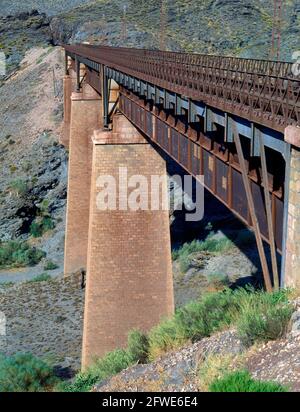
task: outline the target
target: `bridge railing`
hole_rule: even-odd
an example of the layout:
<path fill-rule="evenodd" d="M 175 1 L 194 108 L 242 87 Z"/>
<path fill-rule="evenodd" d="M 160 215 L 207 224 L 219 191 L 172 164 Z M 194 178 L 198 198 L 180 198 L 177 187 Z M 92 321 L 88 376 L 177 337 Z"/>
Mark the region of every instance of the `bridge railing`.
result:
<path fill-rule="evenodd" d="M 300 79 L 279 75 L 269 74 L 274 70 L 281 74 L 291 68 L 291 63 L 272 62 L 231 58 L 222 58 L 218 56 L 208 56 L 180 53 L 149 51 L 145 50 L 77 45 L 79 46 L 67 46 L 66 49 L 90 59 L 157 86 L 218 108 L 266 125 L 281 131 L 289 124 L 300 124 Z M 266 73 L 260 72 L 266 69 Z"/>

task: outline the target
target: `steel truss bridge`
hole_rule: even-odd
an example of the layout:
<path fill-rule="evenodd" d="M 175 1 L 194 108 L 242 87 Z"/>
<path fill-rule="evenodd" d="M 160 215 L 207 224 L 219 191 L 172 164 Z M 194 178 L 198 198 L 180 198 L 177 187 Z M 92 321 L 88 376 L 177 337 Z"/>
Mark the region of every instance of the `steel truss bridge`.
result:
<path fill-rule="evenodd" d="M 203 55 L 84 45 L 66 46 L 66 73 L 71 66 L 76 73 L 78 91 L 83 79 L 102 96 L 105 126 L 110 127 L 110 84 L 113 79 L 120 87 L 118 109 L 147 137 L 174 159 L 189 173 L 195 176 L 204 175 L 205 187 L 245 223 L 254 230 L 263 271 L 266 280 L 269 270 L 263 245 L 263 239 L 271 245 L 273 279 L 278 275 L 276 253 L 284 252 L 287 227 L 288 186 L 291 146 L 283 137 L 287 125 L 300 125 L 300 79 L 293 75 L 293 63 Z M 87 69 L 84 79 L 79 75 L 82 64 Z M 284 254 L 281 268 L 284 274 Z"/>

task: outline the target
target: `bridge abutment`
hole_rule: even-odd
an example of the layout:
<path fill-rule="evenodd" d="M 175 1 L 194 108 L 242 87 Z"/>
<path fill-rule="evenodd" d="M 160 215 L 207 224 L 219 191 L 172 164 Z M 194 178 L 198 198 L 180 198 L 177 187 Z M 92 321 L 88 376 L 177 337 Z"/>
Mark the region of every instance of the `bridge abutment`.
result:
<path fill-rule="evenodd" d="M 289 181 L 288 210 L 286 238 L 285 276 L 285 287 L 293 287 L 300 288 L 300 128 L 292 126 L 290 126 L 286 129 L 285 136 L 285 140 L 292 145 L 289 172 Z"/>
<path fill-rule="evenodd" d="M 114 119 L 113 132 L 95 132 L 93 139 L 93 152 L 91 188 L 87 276 L 85 306 L 82 362 L 83 369 L 90 365 L 94 357 L 99 357 L 114 349 L 126 346 L 128 332 L 134 328 L 147 331 L 155 325 L 164 317 L 172 315 L 174 310 L 169 219 L 169 214 L 163 199 L 167 199 L 166 163 L 123 115 L 116 115 Z M 149 183 L 152 175 L 164 176 L 161 192 L 161 202 L 158 210 L 132 210 L 126 207 L 126 189 L 119 179 L 126 174 L 129 181 L 132 176 L 142 175 Z M 102 208 L 98 198 L 104 186 L 100 183 L 103 176 L 108 176 L 116 182 L 116 207 Z M 106 193 L 113 194 L 115 186 L 111 186 Z M 146 194 L 150 198 L 150 185 Z"/>
<path fill-rule="evenodd" d="M 101 102 L 99 96 L 90 94 L 83 92 L 77 93 L 73 93 L 71 99 L 70 136 L 69 164 L 68 183 L 67 210 L 66 227 L 64 272 L 66 276 L 82 269 L 86 270 L 87 258 L 88 234 L 90 191 L 92 152 L 92 146 L 91 137 L 95 128 L 101 127 L 102 123 L 101 108 Z"/>

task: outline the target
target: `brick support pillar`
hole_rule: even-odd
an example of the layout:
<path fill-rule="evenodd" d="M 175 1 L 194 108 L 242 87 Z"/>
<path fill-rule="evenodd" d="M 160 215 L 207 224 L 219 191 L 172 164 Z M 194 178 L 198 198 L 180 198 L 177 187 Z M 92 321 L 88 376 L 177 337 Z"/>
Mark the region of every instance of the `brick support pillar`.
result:
<path fill-rule="evenodd" d="M 64 104 L 64 115 L 63 134 L 61 140 L 61 144 L 63 144 L 67 149 L 69 146 L 70 129 L 71 111 L 71 97 L 73 89 L 73 81 L 71 76 L 70 75 L 66 75 L 63 79 Z"/>
<path fill-rule="evenodd" d="M 125 187 L 119 184 L 119 167 L 126 168 L 128 180 L 133 175 L 143 175 L 149 183 L 148 195 L 150 200 L 150 189 L 151 175 L 165 176 L 161 189 L 162 197 L 167 195 L 166 163 L 123 115 L 115 115 L 113 132 L 95 132 L 93 139 L 93 161 L 91 193 L 88 260 L 84 323 L 82 367 L 86 368 L 94 358 L 102 356 L 109 351 L 126 346 L 128 332 L 134 328 L 147 331 L 159 322 L 163 317 L 170 316 L 174 310 L 170 239 L 169 216 L 168 210 L 164 210 L 161 200 L 159 210 L 120 210 L 119 199 L 125 197 L 119 193 Z M 99 210 L 98 196 L 100 191 L 98 177 L 106 175 L 113 176 L 117 184 L 117 210 Z"/>
<path fill-rule="evenodd" d="M 68 188 L 66 230 L 65 245 L 65 262 L 64 271 L 65 275 L 71 274 L 81 269 L 86 269 L 87 259 L 88 231 L 89 217 L 90 190 L 92 155 L 92 146 L 91 137 L 94 130 L 102 126 L 101 107 L 101 100 L 95 95 L 91 98 L 83 93 L 73 93 L 71 99 L 70 145 L 69 158 Z"/>
<path fill-rule="evenodd" d="M 289 180 L 288 213 L 287 224 L 286 243 L 285 271 L 284 276 L 285 281 L 284 284 L 287 287 L 300 287 L 300 128 L 292 126 L 289 126 L 285 132 L 285 141 L 292 145 L 289 175 Z"/>

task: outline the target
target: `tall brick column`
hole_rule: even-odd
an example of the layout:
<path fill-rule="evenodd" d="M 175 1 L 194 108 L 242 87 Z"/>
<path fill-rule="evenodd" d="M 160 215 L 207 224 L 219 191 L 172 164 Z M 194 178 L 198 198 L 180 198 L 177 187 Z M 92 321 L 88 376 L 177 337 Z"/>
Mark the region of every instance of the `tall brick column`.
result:
<path fill-rule="evenodd" d="M 88 233 L 91 173 L 92 155 L 92 146 L 91 137 L 95 129 L 102 127 L 101 106 L 100 98 L 95 94 L 90 95 L 84 92 L 78 93 L 73 93 L 71 99 L 70 145 L 69 156 L 68 190 L 67 201 L 66 235 L 65 240 L 65 264 L 64 271 L 65 275 L 69 275 L 81 269 L 86 269 L 87 259 Z"/>
<path fill-rule="evenodd" d="M 147 331 L 163 318 L 172 314 L 174 309 L 170 240 L 169 215 L 167 210 L 137 210 L 103 210 L 97 209 L 97 196 L 100 191 L 98 177 L 105 175 L 116 177 L 117 187 L 117 206 L 120 197 L 118 180 L 119 176 L 119 167 L 127 168 L 128 180 L 133 175 L 144 175 L 150 184 L 151 175 L 165 175 L 162 192 L 167 197 L 166 165 L 164 161 L 123 115 L 115 115 L 113 132 L 95 132 L 93 139 L 93 163 L 92 176 L 87 277 L 85 304 L 82 364 L 83 369 L 89 365 L 94 357 L 98 357 L 114 349 L 126 346 L 128 332 L 134 328 Z"/>
<path fill-rule="evenodd" d="M 285 287 L 300 287 L 300 128 L 290 126 L 286 129 L 285 136 L 285 140 L 292 145 L 291 153 L 290 172 L 289 194 L 288 213 L 288 217 L 286 245 L 285 272 Z"/>
<path fill-rule="evenodd" d="M 72 84 L 72 79 L 70 75 L 66 75 L 63 79 L 64 104 L 64 115 L 63 134 L 61 139 L 61 143 L 66 147 L 68 148 L 69 146 L 70 127 L 71 113 L 71 97 L 73 89 Z"/>

